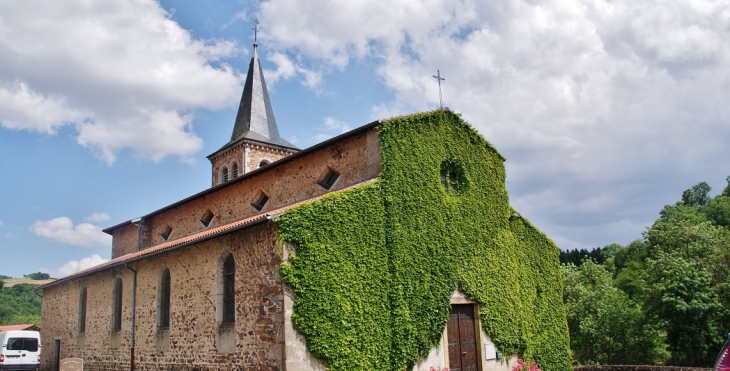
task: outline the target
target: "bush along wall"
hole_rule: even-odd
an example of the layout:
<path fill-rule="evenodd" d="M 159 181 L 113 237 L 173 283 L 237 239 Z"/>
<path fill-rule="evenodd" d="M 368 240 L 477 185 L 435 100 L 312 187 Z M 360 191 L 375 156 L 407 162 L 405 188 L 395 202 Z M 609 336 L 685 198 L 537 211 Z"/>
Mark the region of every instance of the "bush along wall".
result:
<path fill-rule="evenodd" d="M 276 220 L 282 239 L 297 244 L 296 256 L 280 268 L 282 277 L 295 293 L 293 321 L 295 328 L 306 337 L 309 350 L 332 370 L 401 370 L 409 368 L 428 354 L 431 346 L 439 343 L 447 322 L 451 293 L 458 288 L 479 303 L 482 328 L 504 354 L 516 354 L 536 361 L 544 371 L 570 371 L 569 342 L 559 268 L 559 248 L 523 218 L 509 220 L 514 210 L 509 207 L 502 156 L 458 115 L 448 111 L 435 111 L 390 119 L 378 125 L 384 171 L 376 182 L 338 193 L 288 211 Z"/>

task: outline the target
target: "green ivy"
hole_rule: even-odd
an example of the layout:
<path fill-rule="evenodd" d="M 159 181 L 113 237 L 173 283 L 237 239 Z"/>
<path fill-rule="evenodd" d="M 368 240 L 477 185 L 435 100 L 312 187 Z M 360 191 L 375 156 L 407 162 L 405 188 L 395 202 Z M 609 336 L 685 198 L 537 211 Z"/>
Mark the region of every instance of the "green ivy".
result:
<path fill-rule="evenodd" d="M 329 195 L 320 200 L 290 210 L 276 219 L 282 239 L 297 244 L 296 255 L 279 269 L 282 277 L 295 293 L 293 325 L 306 338 L 309 350 L 332 370 L 402 370 L 411 367 L 428 353 L 432 345 L 439 343 L 447 322 L 451 293 L 458 288 L 479 303 L 482 327 L 502 352 L 535 360 L 544 371 L 566 371 L 570 369 L 569 342 L 565 313 L 562 301 L 562 283 L 559 268 L 559 250 L 553 242 L 524 219 L 509 220 L 514 211 L 509 205 L 505 184 L 504 158 L 458 115 L 447 111 L 436 111 L 391 119 L 378 126 L 384 170 L 376 182 Z"/>

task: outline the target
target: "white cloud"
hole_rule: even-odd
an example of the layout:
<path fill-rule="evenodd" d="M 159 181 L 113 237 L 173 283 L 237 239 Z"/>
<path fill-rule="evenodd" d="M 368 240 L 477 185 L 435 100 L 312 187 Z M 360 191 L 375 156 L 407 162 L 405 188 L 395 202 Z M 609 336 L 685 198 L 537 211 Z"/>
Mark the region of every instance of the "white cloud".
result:
<path fill-rule="evenodd" d="M 89 223 L 83 223 L 74 225 L 71 219 L 67 217 L 59 217 L 46 221 L 37 221 L 31 226 L 29 230 L 36 235 L 55 241 L 70 245 L 86 247 L 93 246 L 111 246 L 111 237 L 102 231 L 102 228 Z"/>
<path fill-rule="evenodd" d="M 106 213 L 102 212 L 100 213 L 94 213 L 89 216 L 85 218 L 85 220 L 90 222 L 95 223 L 106 221 L 110 219 L 110 216 Z"/>
<path fill-rule="evenodd" d="M 350 125 L 345 122 L 343 122 L 333 117 L 329 116 L 325 118 L 324 123 L 326 129 L 332 131 L 338 131 L 338 134 L 347 132 L 351 130 Z"/>
<path fill-rule="evenodd" d="M 720 183 L 730 171 L 726 160 L 730 138 L 730 69 L 730 3 L 710 0 L 666 2 L 658 1 L 602 0 L 494 1 L 488 2 L 436 0 L 421 2 L 382 0 L 331 3 L 323 1 L 268 0 L 261 4 L 261 19 L 267 26 L 267 38 L 303 68 L 325 72 L 332 67 L 343 68 L 353 59 L 362 58 L 379 62 L 378 73 L 396 100 L 373 107 L 373 119 L 439 107 L 438 85 L 432 76 L 439 68 L 443 77 L 444 104 L 459 112 L 505 155 L 512 204 L 565 247 L 599 245 L 615 241 L 624 243 L 639 237 L 644 225 L 656 218 L 661 205 L 678 201 L 681 191 L 701 181 Z"/>
<path fill-rule="evenodd" d="M 101 258 L 99 255 L 95 254 L 88 257 L 78 260 L 72 260 L 66 263 L 58 269 L 52 274 L 52 277 L 61 278 L 84 270 L 109 261 L 108 259 Z"/>
<path fill-rule="evenodd" d="M 136 157 L 158 161 L 171 154 L 187 160 L 202 147 L 201 139 L 192 131 L 190 111 L 199 108 L 215 109 L 235 103 L 240 91 L 241 77 L 219 60 L 239 52 L 231 41 L 194 39 L 189 32 L 176 24 L 155 0 L 130 1 L 106 0 L 92 2 L 72 0 L 61 3 L 50 0 L 30 0 L 21 2 L 0 2 L 0 79 L 0 126 L 11 129 L 53 134 L 62 126 L 71 126 L 78 132 L 77 142 L 91 149 L 109 164 L 115 161 L 117 152 L 129 148 Z"/>
<path fill-rule="evenodd" d="M 16 81 L 14 82 L 6 82 L 0 86 L 0 110 L 1 114 L 0 125 L 12 129 L 23 129 L 48 134 L 55 134 L 58 128 L 71 122 L 84 120 L 87 115 L 68 106 L 63 96 L 44 96 L 30 89 L 26 83 Z"/>
<path fill-rule="evenodd" d="M 2 220 L 0 220 L 0 226 L 1 228 L 4 224 Z"/>
<path fill-rule="evenodd" d="M 311 89 L 317 90 L 321 83 L 322 73 L 311 70 L 306 68 L 301 65 L 294 62 L 285 54 L 277 52 L 267 54 L 266 58 L 277 66 L 276 70 L 271 71 L 267 70 L 265 72 L 269 84 L 273 85 L 280 79 L 284 79 L 286 80 L 298 76 L 301 78 L 300 82 Z"/>
<path fill-rule="evenodd" d="M 320 132 L 311 139 L 316 143 L 329 139 L 333 137 L 351 130 L 351 128 L 348 123 L 339 120 L 331 116 L 329 116 L 324 118 L 323 126 L 313 129 L 318 132 Z"/>

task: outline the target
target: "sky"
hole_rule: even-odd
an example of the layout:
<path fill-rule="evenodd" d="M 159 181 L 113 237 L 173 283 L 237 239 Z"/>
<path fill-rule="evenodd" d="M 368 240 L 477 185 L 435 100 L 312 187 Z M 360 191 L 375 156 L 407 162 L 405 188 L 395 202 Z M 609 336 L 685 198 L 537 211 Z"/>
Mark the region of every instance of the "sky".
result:
<path fill-rule="evenodd" d="M 112 238 L 100 230 L 149 213 L 211 186 L 210 162 L 205 158 L 229 140 L 252 51 L 254 19 L 259 18 L 259 53 L 280 134 L 302 149 L 377 119 L 439 108 L 439 89 L 434 74 L 441 73 L 443 105 L 460 114 L 505 156 L 510 204 L 565 250 L 621 244 L 640 238 L 664 205 L 679 201 L 682 191 L 704 180 L 713 187 L 712 195 L 722 192 L 730 171 L 730 5 L 727 0 L 542 0 L 370 0 L 366 1 L 276 0 L 251 1 L 113 0 L 0 0 L 0 274 L 15 277 L 39 271 L 62 277 L 110 259 Z"/>

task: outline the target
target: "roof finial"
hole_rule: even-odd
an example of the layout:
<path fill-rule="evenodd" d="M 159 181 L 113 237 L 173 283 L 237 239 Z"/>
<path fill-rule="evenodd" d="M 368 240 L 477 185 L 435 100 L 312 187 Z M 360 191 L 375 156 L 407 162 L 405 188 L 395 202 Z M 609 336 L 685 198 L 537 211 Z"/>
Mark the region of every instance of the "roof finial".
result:
<path fill-rule="evenodd" d="M 437 70 L 437 75 L 434 75 L 432 76 L 438 80 L 439 90 L 440 105 L 440 109 L 443 110 L 442 99 L 441 85 L 441 81 L 445 81 L 445 79 L 440 76 L 440 70 Z"/>
<path fill-rule="evenodd" d="M 257 42 L 257 38 L 258 26 L 259 22 L 258 18 L 255 18 L 255 25 L 253 29 L 254 31 L 254 43 L 256 46 Z"/>

